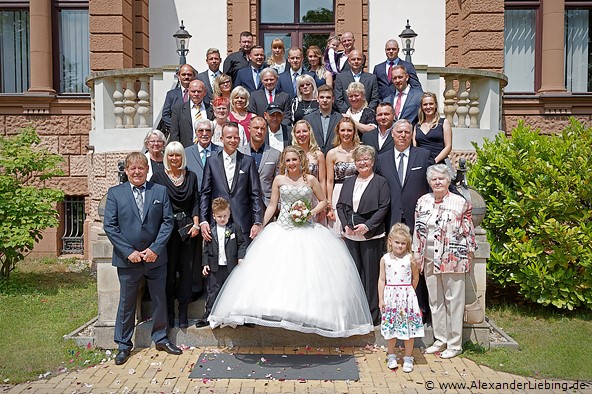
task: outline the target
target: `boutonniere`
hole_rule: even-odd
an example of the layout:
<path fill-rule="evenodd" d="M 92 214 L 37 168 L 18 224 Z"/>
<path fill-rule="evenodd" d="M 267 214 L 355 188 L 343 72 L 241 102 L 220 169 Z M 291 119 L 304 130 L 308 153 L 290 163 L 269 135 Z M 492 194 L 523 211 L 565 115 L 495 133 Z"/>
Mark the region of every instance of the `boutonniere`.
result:
<path fill-rule="evenodd" d="M 226 229 L 225 233 L 223 234 L 225 234 L 225 238 L 230 238 L 233 234 L 231 230 L 232 229 Z"/>

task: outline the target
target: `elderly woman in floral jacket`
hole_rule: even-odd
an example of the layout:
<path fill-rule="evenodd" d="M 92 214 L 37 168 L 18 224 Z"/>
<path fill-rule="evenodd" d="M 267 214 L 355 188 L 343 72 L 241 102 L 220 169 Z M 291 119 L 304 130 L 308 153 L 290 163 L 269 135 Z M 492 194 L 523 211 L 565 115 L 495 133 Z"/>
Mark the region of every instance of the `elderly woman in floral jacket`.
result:
<path fill-rule="evenodd" d="M 429 354 L 441 352 L 440 358 L 453 358 L 462 352 L 462 335 L 465 298 L 465 273 L 469 272 L 476 244 L 471 214 L 472 209 L 470 204 L 464 197 L 448 192 L 451 181 L 451 175 L 447 166 L 443 164 L 436 164 L 427 168 L 427 180 L 433 192 L 424 195 L 417 202 L 415 213 L 415 228 L 413 242 L 413 252 L 426 278 L 435 342 L 425 352 Z"/>

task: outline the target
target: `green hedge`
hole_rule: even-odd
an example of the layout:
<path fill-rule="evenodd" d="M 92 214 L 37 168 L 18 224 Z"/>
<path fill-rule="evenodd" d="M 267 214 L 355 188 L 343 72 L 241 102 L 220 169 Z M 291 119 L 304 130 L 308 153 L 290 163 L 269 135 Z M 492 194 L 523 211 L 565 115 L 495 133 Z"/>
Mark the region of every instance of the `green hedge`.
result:
<path fill-rule="evenodd" d="M 571 118 L 570 124 L 561 134 L 545 136 L 521 123 L 514 129 L 510 138 L 499 134 L 494 141 L 487 141 L 482 148 L 477 148 L 477 163 L 471 167 L 468 177 L 469 181 L 485 198 L 487 205 L 487 214 L 482 226 L 486 229 L 492 250 L 488 265 L 489 275 L 502 285 L 517 284 L 521 295 L 528 299 L 544 305 L 552 305 L 561 309 L 592 308 L 592 130 Z"/>

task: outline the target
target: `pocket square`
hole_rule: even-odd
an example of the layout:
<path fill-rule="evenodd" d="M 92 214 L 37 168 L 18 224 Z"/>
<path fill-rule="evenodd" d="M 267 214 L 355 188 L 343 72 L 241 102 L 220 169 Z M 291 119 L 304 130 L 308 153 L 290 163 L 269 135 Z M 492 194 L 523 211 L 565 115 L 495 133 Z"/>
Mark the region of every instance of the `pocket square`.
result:
<path fill-rule="evenodd" d="M 244 174 L 245 172 L 243 170 L 239 170 L 239 174 Z"/>
<path fill-rule="evenodd" d="M 153 205 L 159 204 L 163 203 L 159 200 L 154 200 L 153 203 Z"/>
<path fill-rule="evenodd" d="M 235 239 L 236 237 L 236 236 L 233 232 L 230 236 L 230 239 Z"/>
<path fill-rule="evenodd" d="M 268 162 L 263 163 L 266 165 L 275 165 L 276 163 L 272 161 Z"/>
<path fill-rule="evenodd" d="M 418 167 L 413 167 L 412 166 L 411 171 L 419 170 L 423 168 L 420 166 Z"/>

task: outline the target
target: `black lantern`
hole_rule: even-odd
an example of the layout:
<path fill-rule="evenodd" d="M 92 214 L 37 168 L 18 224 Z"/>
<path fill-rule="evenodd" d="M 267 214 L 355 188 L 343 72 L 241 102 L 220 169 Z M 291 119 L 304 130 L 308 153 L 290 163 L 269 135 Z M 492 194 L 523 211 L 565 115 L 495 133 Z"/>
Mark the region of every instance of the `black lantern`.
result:
<path fill-rule="evenodd" d="M 399 36 L 401 39 L 403 53 L 405 54 L 405 61 L 412 63 L 412 60 L 411 56 L 415 49 L 414 48 L 415 39 L 417 35 L 411 28 L 408 19 L 407 24 L 405 29 Z"/>
<path fill-rule="evenodd" d="M 177 52 L 180 57 L 180 65 L 186 64 L 186 55 L 189 50 L 189 41 L 192 36 L 185 29 L 183 24 L 183 20 L 181 20 L 181 25 L 179 29 L 173 36 L 176 40 Z"/>

